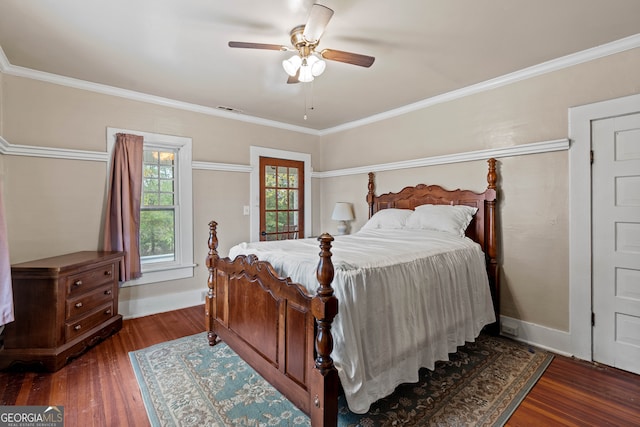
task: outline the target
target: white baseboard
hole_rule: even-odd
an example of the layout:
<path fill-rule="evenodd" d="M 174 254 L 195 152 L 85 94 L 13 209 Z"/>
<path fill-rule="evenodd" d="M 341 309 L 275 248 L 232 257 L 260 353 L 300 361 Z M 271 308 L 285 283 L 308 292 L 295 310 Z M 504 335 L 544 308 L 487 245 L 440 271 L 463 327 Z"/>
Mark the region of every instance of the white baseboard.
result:
<path fill-rule="evenodd" d="M 203 304 L 202 294 L 203 290 L 198 289 L 174 294 L 161 295 L 144 298 L 138 298 L 131 300 L 119 301 L 118 308 L 124 319 L 130 319 L 190 307 Z M 204 319 L 203 321 L 203 330 L 204 328 Z"/>
<path fill-rule="evenodd" d="M 569 332 L 558 330 L 512 318 L 505 316 L 500 316 L 501 326 L 502 331 L 501 334 L 510 338 L 545 349 L 564 356 L 573 356 L 571 349 L 571 338 Z M 516 335 L 505 333 L 505 325 L 507 329 L 513 328 L 517 331 Z"/>

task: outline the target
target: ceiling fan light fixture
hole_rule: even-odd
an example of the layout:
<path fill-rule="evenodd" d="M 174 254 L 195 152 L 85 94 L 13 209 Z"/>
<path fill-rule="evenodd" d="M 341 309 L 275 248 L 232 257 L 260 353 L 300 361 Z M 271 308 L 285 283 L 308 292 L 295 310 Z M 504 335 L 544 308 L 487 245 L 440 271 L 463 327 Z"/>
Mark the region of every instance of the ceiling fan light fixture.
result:
<path fill-rule="evenodd" d="M 285 71 L 289 76 L 295 76 L 302 63 L 302 59 L 297 55 L 293 55 L 292 57 L 287 60 L 283 60 L 282 64 Z"/>
<path fill-rule="evenodd" d="M 324 71 L 326 67 L 326 62 L 322 60 L 318 59 L 312 64 L 311 65 L 311 71 L 312 75 L 316 77 L 321 75 Z"/>
<path fill-rule="evenodd" d="M 311 66 L 310 66 L 304 62 L 303 62 L 300 68 L 299 73 L 298 80 L 303 83 L 310 82 L 314 80 L 314 76 L 312 73 Z"/>
<path fill-rule="evenodd" d="M 375 57 L 332 49 L 324 49 L 320 52 L 316 51 L 321 37 L 334 13 L 332 9 L 314 2 L 311 8 L 306 24 L 295 26 L 289 33 L 292 48 L 283 45 L 232 41 L 228 42 L 229 47 L 236 48 L 261 49 L 283 51 L 296 51 L 296 54 L 282 61 L 282 66 L 289 77 L 286 83 L 311 82 L 316 77 L 322 75 L 326 68 L 326 60 L 341 62 L 368 68 L 373 64 Z"/>

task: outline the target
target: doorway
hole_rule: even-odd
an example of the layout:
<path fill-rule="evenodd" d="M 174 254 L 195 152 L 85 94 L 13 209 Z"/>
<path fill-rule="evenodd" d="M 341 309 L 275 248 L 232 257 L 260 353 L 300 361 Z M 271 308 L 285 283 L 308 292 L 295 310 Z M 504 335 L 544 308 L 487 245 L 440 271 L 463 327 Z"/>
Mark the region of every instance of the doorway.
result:
<path fill-rule="evenodd" d="M 593 306 L 593 361 L 640 374 L 640 113 L 597 120 L 592 122 L 592 150 L 593 154 L 592 175 L 592 270 Z"/>
<path fill-rule="evenodd" d="M 570 335 L 569 352 L 577 357 L 586 360 L 594 360 L 592 318 L 593 296 L 593 279 L 592 270 L 593 266 L 592 205 L 594 198 L 591 187 L 592 181 L 592 168 L 590 159 L 592 146 L 592 125 L 599 120 L 640 113 L 640 94 L 612 100 L 571 108 L 569 114 L 571 148 L 569 152 L 570 180 L 570 194 L 569 198 L 570 208 Z"/>
<path fill-rule="evenodd" d="M 300 161 L 260 156 L 260 241 L 297 239 L 304 234 L 304 163 Z"/>
<path fill-rule="evenodd" d="M 307 153 L 288 151 L 255 146 L 250 146 L 250 153 L 251 174 L 250 179 L 250 219 L 249 240 L 253 242 L 260 240 L 261 231 L 260 224 L 260 157 L 266 157 L 298 161 L 304 163 L 304 180 L 302 184 L 304 191 L 303 201 L 304 210 L 303 219 L 304 225 L 304 229 L 302 233 L 298 233 L 298 238 L 309 237 L 312 235 L 312 213 L 313 209 L 312 202 L 311 179 L 313 178 L 311 164 L 311 155 Z"/>

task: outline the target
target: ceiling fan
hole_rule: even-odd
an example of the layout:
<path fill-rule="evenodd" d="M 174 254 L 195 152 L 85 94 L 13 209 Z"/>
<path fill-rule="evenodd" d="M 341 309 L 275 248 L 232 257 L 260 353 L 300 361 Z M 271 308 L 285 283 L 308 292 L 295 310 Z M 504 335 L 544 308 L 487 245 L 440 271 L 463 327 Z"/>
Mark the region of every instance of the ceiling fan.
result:
<path fill-rule="evenodd" d="M 326 27 L 334 12 L 331 8 L 318 4 L 313 4 L 307 23 L 293 28 L 290 33 L 290 39 L 293 47 L 275 44 L 252 43 L 248 42 L 231 41 L 227 44 L 233 48 L 244 48 L 286 51 L 296 51 L 295 55 L 288 59 L 283 61 L 283 67 L 289 76 L 287 83 L 310 82 L 324 71 L 326 65 L 323 59 L 351 64 L 368 68 L 373 64 L 375 57 L 331 49 L 316 50 Z"/>

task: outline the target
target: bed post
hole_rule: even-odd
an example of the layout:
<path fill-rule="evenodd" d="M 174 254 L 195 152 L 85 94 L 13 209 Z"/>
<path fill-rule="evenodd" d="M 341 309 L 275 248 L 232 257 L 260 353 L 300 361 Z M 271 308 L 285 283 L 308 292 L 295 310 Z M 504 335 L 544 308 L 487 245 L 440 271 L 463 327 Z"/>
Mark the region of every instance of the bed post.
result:
<path fill-rule="evenodd" d="M 499 275 L 500 273 L 497 258 L 497 254 L 496 217 L 496 184 L 497 180 L 496 163 L 495 157 L 488 159 L 488 169 L 487 180 L 488 184 L 485 202 L 485 240 L 485 248 L 487 259 L 487 267 L 496 316 L 496 321 L 495 326 L 491 328 L 493 333 L 499 334 L 500 290 Z"/>
<path fill-rule="evenodd" d="M 311 311 L 316 320 L 317 329 L 315 342 L 316 358 L 311 380 L 312 384 L 310 391 L 310 416 L 312 426 L 336 426 L 337 422 L 339 379 L 331 354 L 333 347 L 333 339 L 331 331 L 332 322 L 338 311 L 338 301 L 331 286 L 334 275 L 334 269 L 331 259 L 331 242 L 335 239 L 330 235 L 324 232 L 318 239 L 320 243 L 320 259 L 317 269 L 317 278 L 319 285 L 311 304 Z"/>
<path fill-rule="evenodd" d="M 217 222 L 211 221 L 209 224 L 209 235 L 208 244 L 209 250 L 206 259 L 206 265 L 209 271 L 207 283 L 208 289 L 205 299 L 205 323 L 207 330 L 207 335 L 209 343 L 212 347 L 216 343 L 217 335 L 214 330 L 216 302 L 216 292 L 215 288 L 216 272 L 216 265 L 219 258 L 219 255 L 217 251 L 218 244 L 217 231 Z"/>
<path fill-rule="evenodd" d="M 374 181 L 374 174 L 375 173 L 372 172 L 368 173 L 368 189 L 367 200 L 369 207 L 369 218 L 371 218 L 375 212 L 374 211 L 375 186 Z"/>

